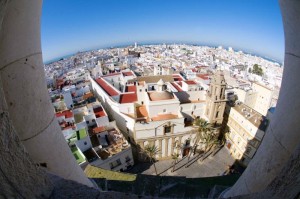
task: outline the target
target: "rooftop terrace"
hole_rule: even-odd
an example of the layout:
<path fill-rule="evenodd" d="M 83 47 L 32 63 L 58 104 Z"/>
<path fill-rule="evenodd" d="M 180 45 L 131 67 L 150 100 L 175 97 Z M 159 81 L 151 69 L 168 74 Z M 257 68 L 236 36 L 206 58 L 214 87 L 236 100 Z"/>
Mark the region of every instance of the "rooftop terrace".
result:
<path fill-rule="evenodd" d="M 77 134 L 77 139 L 80 140 L 86 137 L 87 135 L 87 133 L 85 129 L 81 129 L 75 133 L 77 133 L 76 136 Z"/>
<path fill-rule="evenodd" d="M 81 154 L 76 146 L 72 147 L 71 146 L 71 151 L 75 158 L 78 164 L 79 164 L 85 161 L 85 159 Z"/>
<path fill-rule="evenodd" d="M 265 116 L 262 115 L 253 109 L 249 107 L 242 103 L 241 103 L 234 105 L 233 109 L 240 113 L 242 115 L 255 126 L 261 130 L 265 131 L 268 125 L 268 121 Z"/>
<path fill-rule="evenodd" d="M 151 118 L 153 122 L 154 121 L 158 121 L 165 120 L 175 119 L 179 118 L 178 115 L 170 114 L 160 114 L 156 116 Z"/>

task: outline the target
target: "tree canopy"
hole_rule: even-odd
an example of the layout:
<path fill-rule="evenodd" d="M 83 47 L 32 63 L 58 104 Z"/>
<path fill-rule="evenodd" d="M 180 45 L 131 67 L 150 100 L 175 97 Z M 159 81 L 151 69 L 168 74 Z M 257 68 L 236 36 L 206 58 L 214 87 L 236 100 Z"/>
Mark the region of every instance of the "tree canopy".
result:
<path fill-rule="evenodd" d="M 260 76 L 263 76 L 264 72 L 263 74 L 263 70 L 258 64 L 254 64 L 253 66 L 252 73 Z M 249 72 L 251 72 L 250 69 Z"/>

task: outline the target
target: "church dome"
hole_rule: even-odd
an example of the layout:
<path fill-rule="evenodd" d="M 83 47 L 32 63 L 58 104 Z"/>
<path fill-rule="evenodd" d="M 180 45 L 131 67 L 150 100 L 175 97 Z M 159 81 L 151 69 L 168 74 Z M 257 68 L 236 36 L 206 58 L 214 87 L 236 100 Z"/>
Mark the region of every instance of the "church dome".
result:
<path fill-rule="evenodd" d="M 156 91 L 154 92 L 149 93 L 149 97 L 151 101 L 167 100 L 174 99 L 174 98 L 173 94 L 167 91 L 163 91 L 159 92 Z"/>

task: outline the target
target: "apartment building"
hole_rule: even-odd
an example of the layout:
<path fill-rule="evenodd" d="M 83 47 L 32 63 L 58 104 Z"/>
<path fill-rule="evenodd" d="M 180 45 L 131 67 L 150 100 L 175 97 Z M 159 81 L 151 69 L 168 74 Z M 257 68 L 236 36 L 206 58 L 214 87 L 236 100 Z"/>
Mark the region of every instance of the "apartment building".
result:
<path fill-rule="evenodd" d="M 243 165 L 247 166 L 255 154 L 265 134 L 268 125 L 268 121 L 265 116 L 264 116 L 250 107 L 238 101 L 233 107 L 227 107 L 230 111 L 227 124 L 230 130 L 226 138 L 226 148 L 231 152 L 229 153 Z"/>

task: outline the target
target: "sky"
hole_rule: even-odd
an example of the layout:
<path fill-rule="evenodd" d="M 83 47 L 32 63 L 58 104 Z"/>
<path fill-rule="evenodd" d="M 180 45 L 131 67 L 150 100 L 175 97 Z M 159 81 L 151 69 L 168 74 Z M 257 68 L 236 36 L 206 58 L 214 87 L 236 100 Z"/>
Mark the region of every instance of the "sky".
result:
<path fill-rule="evenodd" d="M 45 62 L 81 51 L 124 45 L 132 45 L 136 42 L 141 44 L 156 43 L 184 43 L 204 45 L 230 47 L 270 58 L 282 62 L 284 54 L 284 37 L 283 28 L 279 5 L 277 0 L 44 0 L 43 4 L 41 29 L 43 57 Z"/>

